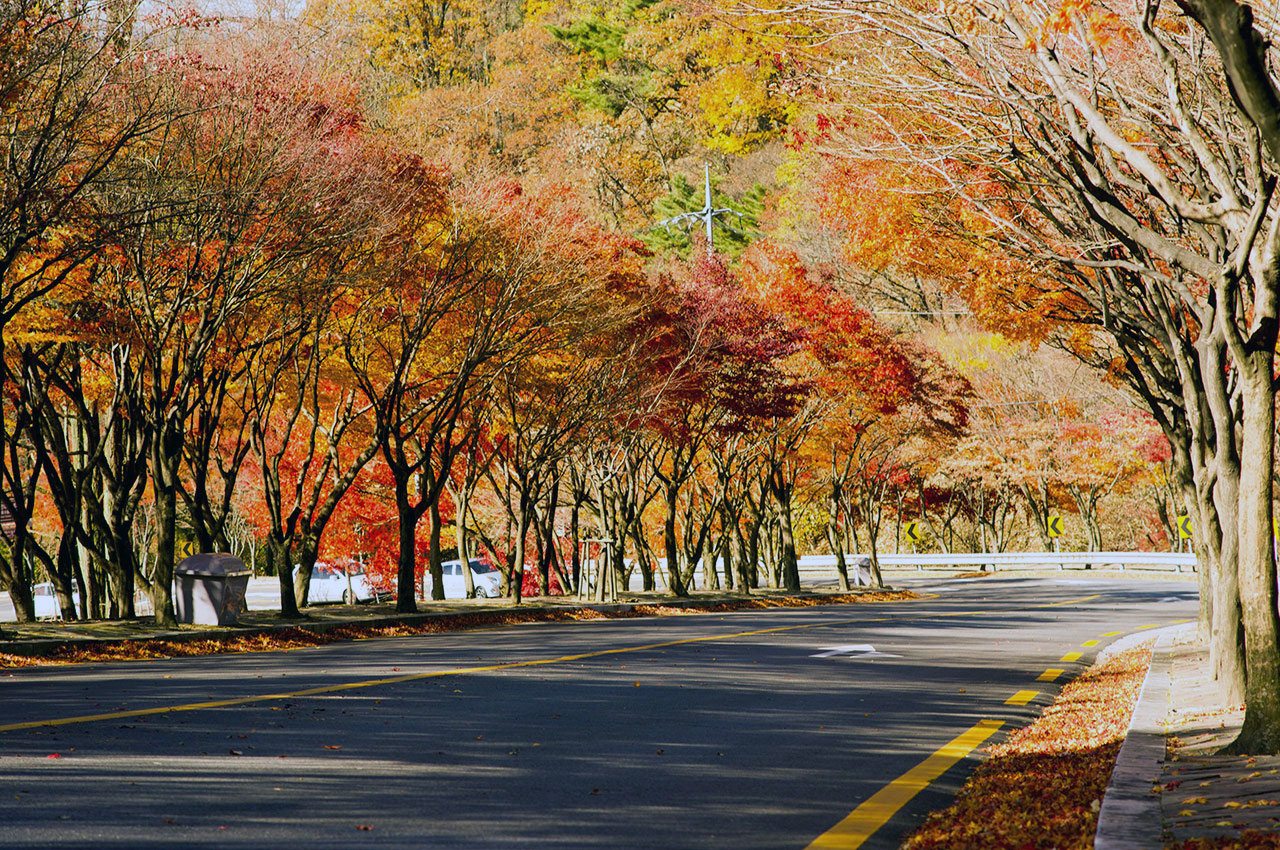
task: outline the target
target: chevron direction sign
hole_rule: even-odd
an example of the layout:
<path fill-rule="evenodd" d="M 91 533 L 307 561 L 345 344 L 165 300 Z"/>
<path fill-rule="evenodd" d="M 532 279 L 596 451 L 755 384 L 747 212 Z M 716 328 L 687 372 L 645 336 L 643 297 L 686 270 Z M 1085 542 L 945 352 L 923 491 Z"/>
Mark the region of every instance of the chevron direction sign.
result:
<path fill-rule="evenodd" d="M 1193 537 L 1192 530 L 1191 518 L 1189 514 L 1182 514 L 1177 516 L 1177 526 L 1180 539 L 1189 539 Z"/>
<path fill-rule="evenodd" d="M 1049 538 L 1057 538 L 1061 536 L 1063 532 L 1063 525 L 1061 516 L 1055 515 L 1048 517 L 1047 525 L 1048 531 Z"/>
<path fill-rule="evenodd" d="M 904 526 L 904 532 L 907 538 L 913 543 L 918 543 L 922 541 L 924 536 L 921 527 L 921 523 L 917 521 L 909 521 Z"/>

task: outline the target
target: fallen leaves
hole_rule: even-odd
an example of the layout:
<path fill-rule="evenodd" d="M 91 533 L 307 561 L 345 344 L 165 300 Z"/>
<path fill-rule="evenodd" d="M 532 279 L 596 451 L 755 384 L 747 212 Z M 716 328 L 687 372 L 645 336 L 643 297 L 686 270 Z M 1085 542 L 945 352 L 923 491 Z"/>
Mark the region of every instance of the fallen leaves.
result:
<path fill-rule="evenodd" d="M 1092 848 L 1102 798 L 1149 663 L 1150 646 L 1122 652 L 1093 667 L 1065 686 L 1055 702 L 1033 724 L 1012 734 L 1005 742 L 987 748 L 989 758 L 978 767 L 951 806 L 934 814 L 902 844 L 903 850 L 1034 850 L 1038 848 Z"/>

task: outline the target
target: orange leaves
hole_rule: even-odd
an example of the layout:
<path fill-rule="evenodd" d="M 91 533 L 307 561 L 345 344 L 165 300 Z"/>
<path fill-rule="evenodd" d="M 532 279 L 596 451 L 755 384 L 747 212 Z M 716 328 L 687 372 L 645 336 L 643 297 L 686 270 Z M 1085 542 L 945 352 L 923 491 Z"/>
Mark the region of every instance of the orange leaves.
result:
<path fill-rule="evenodd" d="M 1032 39 L 1026 48 L 1031 49 L 1038 45 L 1050 45 L 1057 38 L 1074 34 L 1078 25 L 1084 27 L 1088 42 L 1099 48 L 1105 48 L 1118 38 L 1130 40 L 1138 36 L 1137 32 L 1112 10 L 1094 0 L 1059 0 L 1059 5 L 1051 10 L 1041 25 L 1032 34 Z"/>

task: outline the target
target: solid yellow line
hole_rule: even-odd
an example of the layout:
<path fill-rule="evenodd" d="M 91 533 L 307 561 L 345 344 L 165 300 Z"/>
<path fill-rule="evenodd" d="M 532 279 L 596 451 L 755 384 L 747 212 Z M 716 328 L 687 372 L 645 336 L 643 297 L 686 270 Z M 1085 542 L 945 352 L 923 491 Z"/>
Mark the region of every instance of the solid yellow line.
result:
<path fill-rule="evenodd" d="M 1065 662 L 1074 662 L 1079 660 L 1083 655 L 1079 652 L 1068 652 L 1059 660 Z"/>
<path fill-rule="evenodd" d="M 459 676 L 582 660 L 616 654 L 636 652 L 687 644 L 767 634 L 771 633 L 853 623 L 885 622 L 893 618 L 849 618 L 719 635 L 704 636 L 628 647 L 608 649 L 551 658 L 486 666 L 471 667 L 340 684 L 288 692 L 242 697 L 198 703 L 184 704 L 0 725 L 0 733 L 27 729 L 133 718 L 161 714 L 237 706 L 335 693 L 350 690 L 409 682 L 447 676 Z M 1096 595 L 1073 600 L 1036 606 L 1030 608 L 1052 607 L 1091 600 L 1100 596 Z M 937 616 L 980 615 L 993 612 L 974 611 L 943 614 Z"/>
<path fill-rule="evenodd" d="M 1030 609 L 1034 609 L 1052 607 L 1058 607 L 1082 603 L 1100 598 L 1101 594 L 1095 594 L 1089 596 L 1066 600 L 1060 602 L 1029 606 Z M 995 610 L 980 611 L 946 612 L 928 616 L 937 617 L 955 617 L 964 616 L 987 615 L 1008 613 Z"/>
<path fill-rule="evenodd" d="M 258 695 L 206 702 L 113 712 L 109 713 L 0 725 L 0 732 L 129 718 L 168 713 L 227 707 L 313 696 L 384 685 L 390 685 L 447 676 L 457 676 L 553 664 L 694 643 L 728 639 L 855 622 L 883 622 L 891 618 L 848 618 L 727 634 L 695 637 L 628 647 L 607 649 L 550 658 L 483 666 L 469 667 L 338 684 L 288 692 Z"/>
<path fill-rule="evenodd" d="M 1005 705 L 1018 706 L 1025 705 L 1037 696 L 1039 692 L 1034 690 L 1020 690 L 1005 701 Z"/>
<path fill-rule="evenodd" d="M 1097 640 L 1089 640 L 1082 643 L 1082 646 L 1089 647 L 1095 646 L 1100 642 Z"/>
<path fill-rule="evenodd" d="M 1048 668 L 1038 677 L 1036 681 L 1049 682 L 1055 681 L 1055 680 L 1066 671 L 1058 668 Z"/>
<path fill-rule="evenodd" d="M 873 795 L 842 820 L 807 846 L 806 850 L 821 848 L 838 848 L 842 850 L 852 850 L 859 847 L 877 830 L 892 818 L 906 803 L 1003 726 L 1004 720 L 982 720 Z"/>

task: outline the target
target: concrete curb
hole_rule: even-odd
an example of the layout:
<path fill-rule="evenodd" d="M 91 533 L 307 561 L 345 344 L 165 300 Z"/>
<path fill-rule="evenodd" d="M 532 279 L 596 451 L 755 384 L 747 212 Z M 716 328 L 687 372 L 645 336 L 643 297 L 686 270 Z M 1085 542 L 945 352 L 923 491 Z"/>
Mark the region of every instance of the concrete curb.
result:
<path fill-rule="evenodd" d="M 1162 724 L 1169 711 L 1171 648 L 1179 628 L 1160 630 L 1146 678 L 1102 801 L 1094 843 L 1095 850 L 1155 850 L 1163 846 L 1163 829 L 1160 796 L 1151 792 L 1152 785 L 1158 781 L 1165 756 L 1165 735 Z"/>

